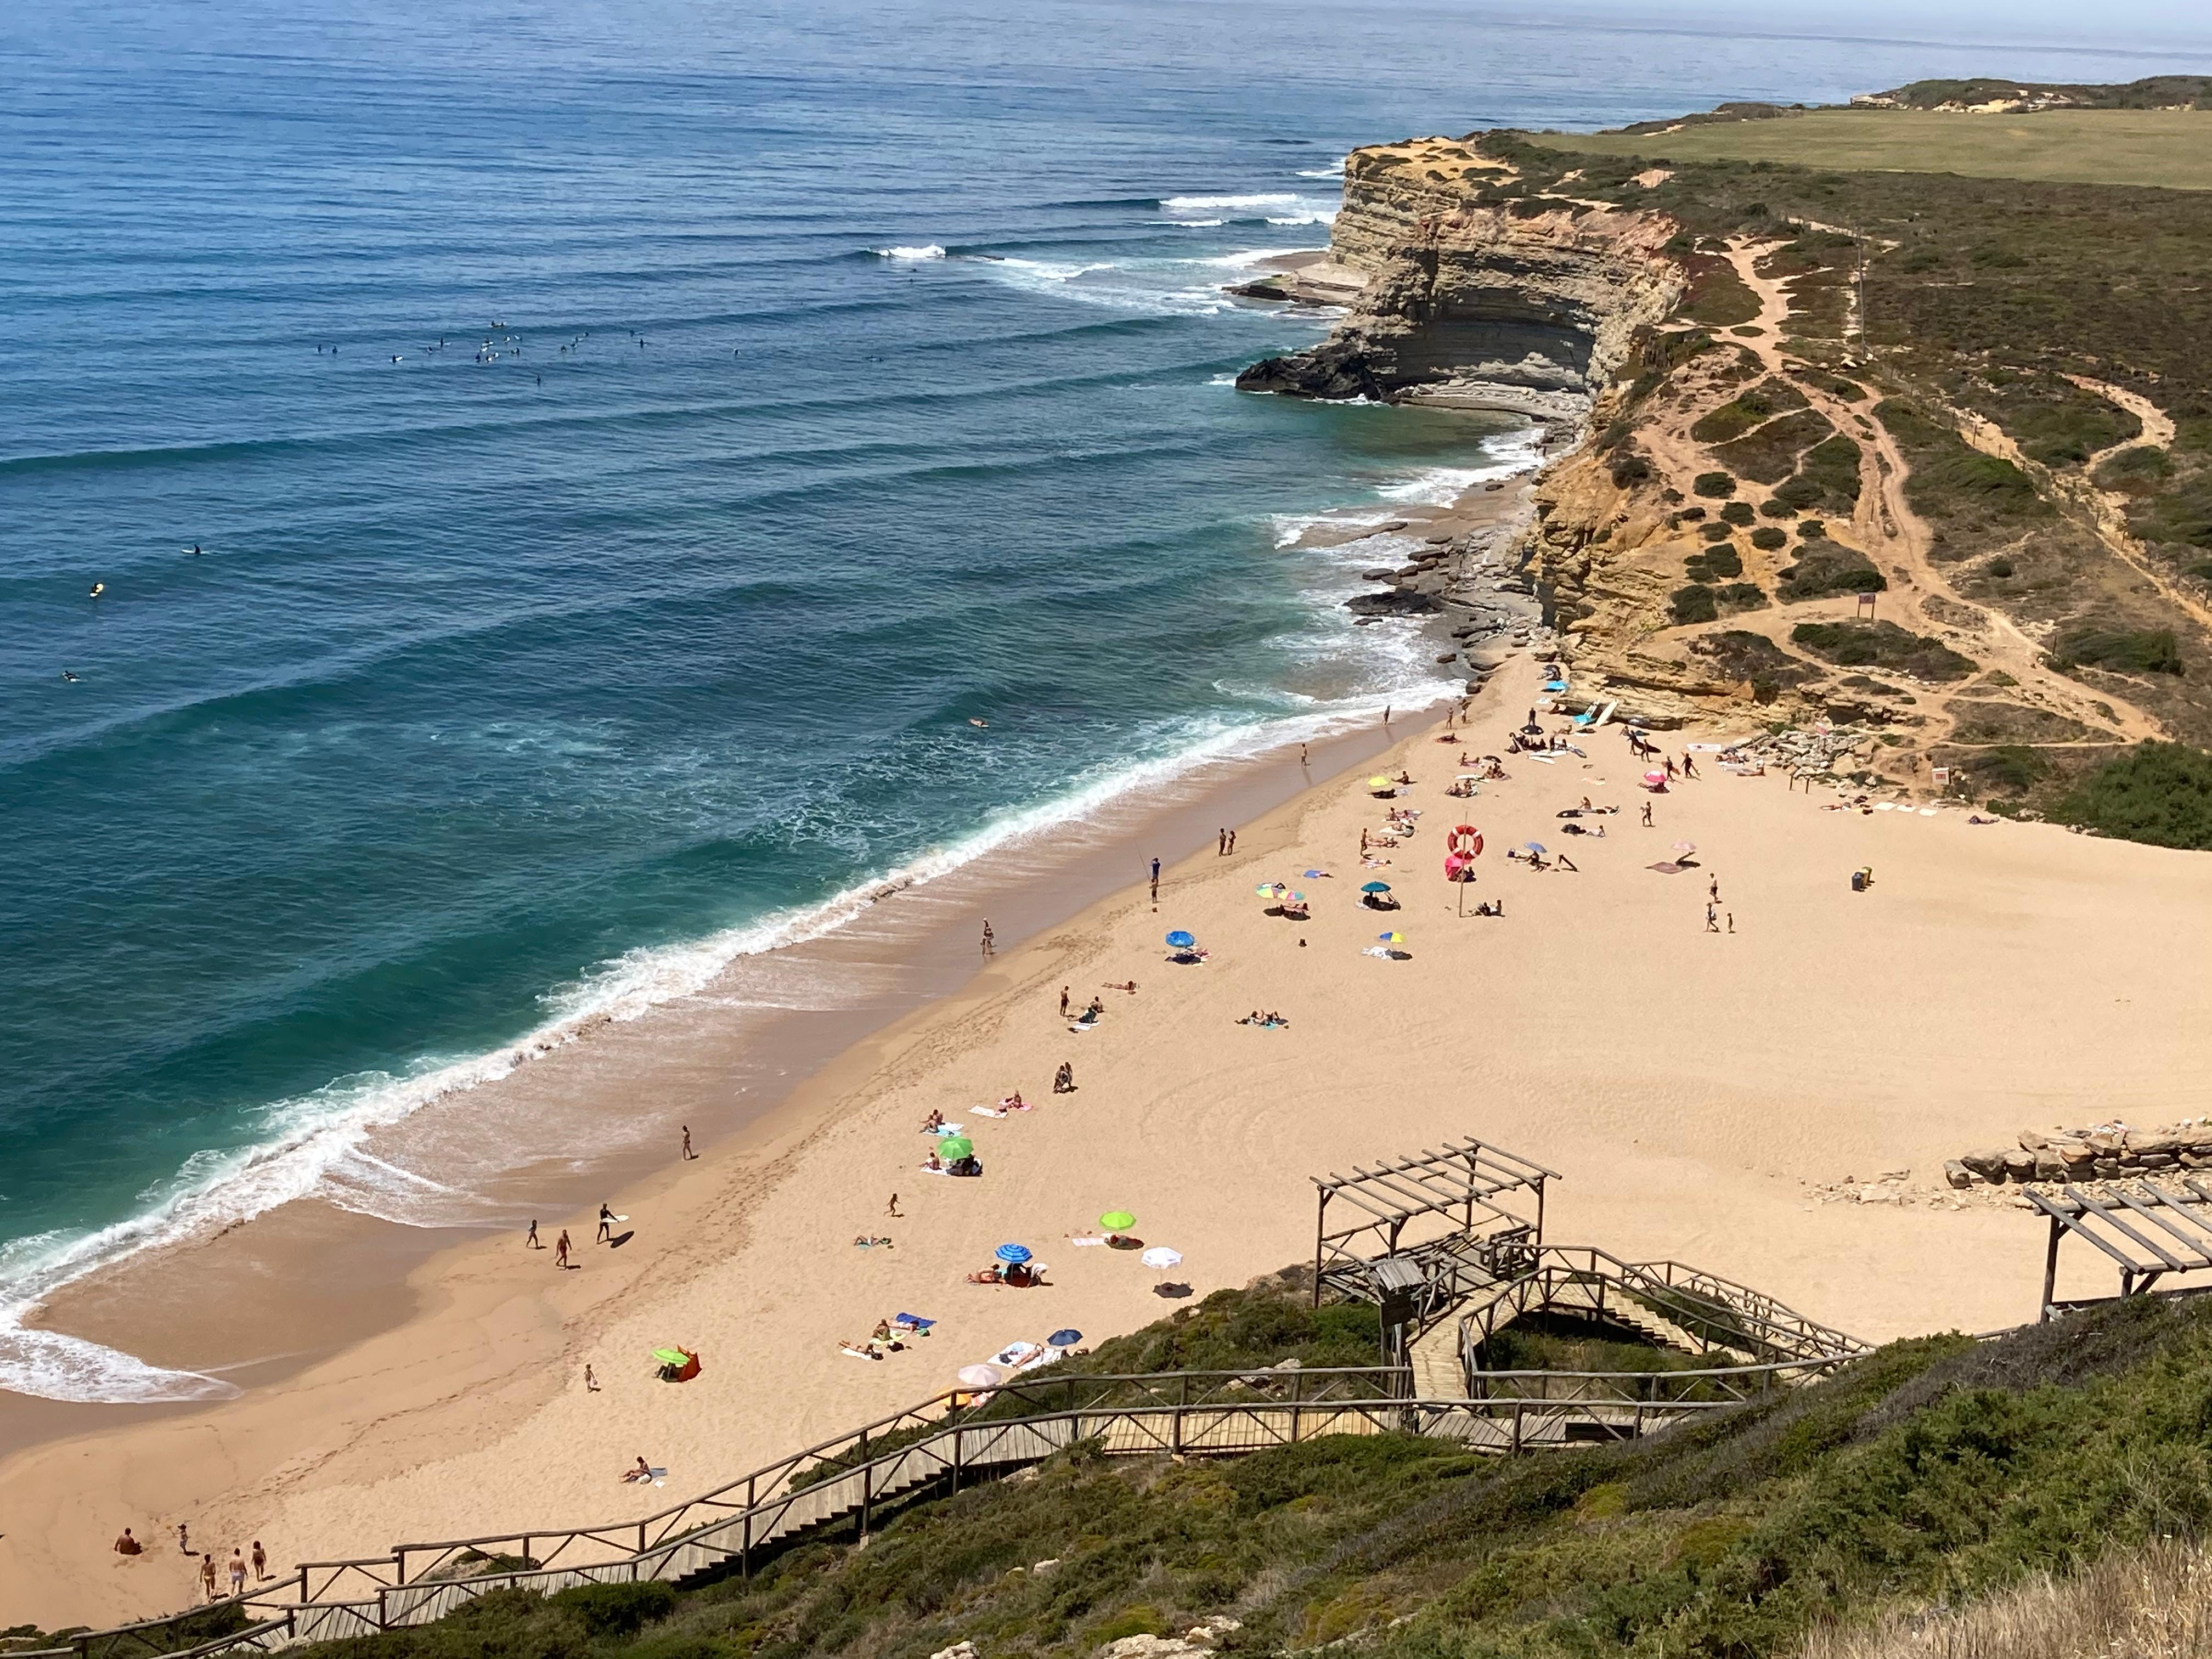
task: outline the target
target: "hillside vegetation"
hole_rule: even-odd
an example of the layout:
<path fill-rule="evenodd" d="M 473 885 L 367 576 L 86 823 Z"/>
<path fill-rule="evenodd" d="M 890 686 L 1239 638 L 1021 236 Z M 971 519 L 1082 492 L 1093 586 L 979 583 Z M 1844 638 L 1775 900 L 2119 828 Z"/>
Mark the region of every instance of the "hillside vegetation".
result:
<path fill-rule="evenodd" d="M 1410 1435 L 1327 1438 L 1237 1460 L 1110 1459 L 1081 1446 L 1027 1475 L 908 1509 L 866 1544 L 823 1540 L 788 1553 L 754 1577 L 677 1595 L 659 1585 L 495 1595 L 436 1626 L 305 1650 L 314 1659 L 778 1659 L 846 1655 L 919 1659 L 966 1641 L 980 1659 L 1088 1655 L 1124 1636 L 1177 1633 L 1215 1615 L 1238 1621 L 1219 1641 L 1227 1652 L 1337 1651 L 1415 1659 L 1792 1655 L 1877 1659 L 1903 1652 L 1881 1620 L 1939 1606 L 1970 1618 L 1984 1597 L 2041 1594 L 2035 1574 L 2068 1575 L 2212 1520 L 2212 1307 L 2136 1299 L 1984 1343 L 1950 1335 L 1892 1344 L 1833 1379 L 1774 1402 L 1644 1440 L 1501 1461 Z M 1164 1353 L 1333 1347 L 1291 1281 L 1218 1295 L 1125 1341 Z"/>

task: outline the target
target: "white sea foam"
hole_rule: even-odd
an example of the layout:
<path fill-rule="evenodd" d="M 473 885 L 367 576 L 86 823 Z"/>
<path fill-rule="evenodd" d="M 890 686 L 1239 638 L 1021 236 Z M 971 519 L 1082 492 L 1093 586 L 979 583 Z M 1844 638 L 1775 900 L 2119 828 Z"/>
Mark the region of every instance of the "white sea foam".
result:
<path fill-rule="evenodd" d="M 1178 216 L 1209 210 L 1240 208 L 1255 208 L 1294 204 L 1301 199 L 1296 193 L 1275 192 L 1238 195 L 1171 197 L 1159 199 L 1158 205 L 1164 211 Z"/>
<path fill-rule="evenodd" d="M 898 246 L 872 250 L 879 258 L 897 261 L 920 261 L 941 260 L 947 257 L 946 249 L 940 245 L 931 244 L 921 246 Z"/>
<path fill-rule="evenodd" d="M 1226 222 L 1218 218 L 1203 219 L 1172 219 L 1152 221 L 1151 223 L 1169 225 L 1188 228 L 1218 228 Z"/>
<path fill-rule="evenodd" d="M 1341 177 L 1345 170 L 1346 158 L 1340 158 L 1332 165 L 1324 167 L 1297 170 L 1297 177 L 1318 179 Z"/>
<path fill-rule="evenodd" d="M 1442 466 L 1427 469 L 1412 477 L 1377 488 L 1376 495 L 1388 501 L 1439 507 L 1448 506 L 1476 484 L 1512 477 L 1532 470 L 1540 459 L 1540 428 L 1492 438 L 1486 446 L 1497 458 L 1492 464 L 1470 468 Z"/>
<path fill-rule="evenodd" d="M 1334 209 L 1316 208 L 1304 210 L 1295 214 L 1267 216 L 1267 222 L 1271 225 L 1287 226 L 1291 225 L 1333 223 L 1337 210 Z"/>
<path fill-rule="evenodd" d="M 1249 267 L 1271 258 L 1281 258 L 1299 253 L 1312 253 L 1315 250 L 1309 248 L 1286 246 L 1244 250 L 1208 258 L 1203 262 L 1208 264 L 1234 269 Z"/>

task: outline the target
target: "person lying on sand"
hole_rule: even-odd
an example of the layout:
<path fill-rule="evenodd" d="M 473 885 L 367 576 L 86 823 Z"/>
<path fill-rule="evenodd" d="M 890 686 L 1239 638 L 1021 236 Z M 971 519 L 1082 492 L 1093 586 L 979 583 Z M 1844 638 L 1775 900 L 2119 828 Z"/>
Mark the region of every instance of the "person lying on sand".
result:
<path fill-rule="evenodd" d="M 1113 989 L 1132 994 L 1137 994 L 1138 982 L 1133 980 L 1126 982 L 1108 982 L 1103 988 Z"/>
<path fill-rule="evenodd" d="M 841 1352 L 848 1356 L 867 1360 L 880 1362 L 886 1357 L 880 1350 L 867 1343 L 859 1343 L 849 1340 L 843 1340 L 839 1344 Z"/>

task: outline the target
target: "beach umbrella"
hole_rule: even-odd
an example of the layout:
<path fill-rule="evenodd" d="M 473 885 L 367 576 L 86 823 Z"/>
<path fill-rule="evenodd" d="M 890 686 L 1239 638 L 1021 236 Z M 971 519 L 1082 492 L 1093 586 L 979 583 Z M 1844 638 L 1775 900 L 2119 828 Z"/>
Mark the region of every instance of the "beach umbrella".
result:
<path fill-rule="evenodd" d="M 1027 1262 L 1031 1257 L 1031 1251 L 1025 1246 L 1014 1243 L 1006 1243 L 998 1247 L 994 1253 L 995 1257 L 999 1261 L 1012 1266 Z"/>
<path fill-rule="evenodd" d="M 1371 790 L 1385 790 L 1395 787 L 1395 781 L 1387 776 L 1376 775 L 1370 778 L 1367 781 L 1368 787 Z"/>
<path fill-rule="evenodd" d="M 1644 775 L 1644 780 L 1647 784 L 1656 785 L 1663 784 L 1666 781 L 1666 773 L 1660 769 L 1648 770 Z"/>
<path fill-rule="evenodd" d="M 1306 902 L 1306 896 L 1302 892 L 1293 891 L 1287 896 L 1290 902 L 1302 904 Z"/>
<path fill-rule="evenodd" d="M 1304 878 L 1311 879 L 1326 878 L 1328 872 L 1317 869 L 1308 869 L 1303 872 Z"/>
<path fill-rule="evenodd" d="M 1544 844 L 1534 842 L 1528 842 L 1523 843 L 1524 849 L 1533 854 L 1540 855 L 1548 850 Z"/>
<path fill-rule="evenodd" d="M 1063 1328 L 1054 1333 L 1048 1340 L 1048 1345 L 1055 1347 L 1067 1347 L 1082 1340 L 1082 1332 L 1073 1328 Z"/>
<path fill-rule="evenodd" d="M 1389 884 L 1379 881 L 1371 881 L 1362 885 L 1359 890 L 1364 893 L 1371 894 L 1387 893 L 1392 890 Z"/>
<path fill-rule="evenodd" d="M 652 1357 L 660 1364 L 680 1367 L 688 1363 L 689 1356 L 678 1349 L 662 1347 L 653 1351 Z"/>
<path fill-rule="evenodd" d="M 1686 841 L 1678 841 L 1673 844 L 1672 849 L 1678 854 L 1686 855 L 1694 854 L 1697 849 L 1694 843 Z"/>
<path fill-rule="evenodd" d="M 1135 1218 L 1132 1213 L 1126 1211 L 1118 1210 L 1107 1212 L 1100 1216 L 1098 1224 L 1110 1233 L 1120 1233 L 1135 1225 Z"/>
<path fill-rule="evenodd" d="M 1196 945 L 1195 936 L 1188 931 L 1177 929 L 1166 934 L 1164 943 L 1177 949 L 1189 949 Z"/>
<path fill-rule="evenodd" d="M 1004 1382 L 1004 1373 L 994 1366 L 978 1364 L 963 1367 L 957 1373 L 957 1380 L 963 1384 L 975 1389 L 993 1389 Z"/>
<path fill-rule="evenodd" d="M 939 1143 L 938 1151 L 941 1159 L 957 1159 L 970 1156 L 974 1151 L 972 1139 L 965 1136 L 949 1136 L 941 1138 Z"/>
<path fill-rule="evenodd" d="M 1144 1251 L 1139 1259 L 1144 1265 L 1158 1269 L 1167 1269 L 1180 1264 L 1182 1259 L 1181 1253 L 1166 1247 L 1153 1247 Z"/>
<path fill-rule="evenodd" d="M 1259 884 L 1255 890 L 1257 894 L 1263 896 L 1274 896 L 1279 895 L 1284 890 L 1284 883 L 1264 883 Z"/>
<path fill-rule="evenodd" d="M 1380 941 L 1390 945 L 1400 945 L 1405 942 L 1405 935 L 1401 932 L 1392 931 L 1384 933 L 1377 936 Z"/>

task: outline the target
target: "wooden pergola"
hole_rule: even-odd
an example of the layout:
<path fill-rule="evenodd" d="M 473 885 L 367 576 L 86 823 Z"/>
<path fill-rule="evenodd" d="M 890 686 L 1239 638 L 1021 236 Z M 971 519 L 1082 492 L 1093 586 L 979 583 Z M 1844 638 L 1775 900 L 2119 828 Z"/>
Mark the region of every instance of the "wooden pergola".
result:
<path fill-rule="evenodd" d="M 1384 1261 L 1425 1263 L 1440 1256 L 1467 1256 L 1487 1241 L 1508 1236 L 1532 1249 L 1541 1245 L 1546 1182 L 1558 1172 L 1472 1137 L 1373 1166 L 1354 1166 L 1352 1174 L 1312 1177 L 1318 1193 L 1315 1271 L 1316 1303 L 1327 1289 L 1363 1301 L 1379 1301 L 1376 1267 Z"/>
<path fill-rule="evenodd" d="M 2094 1194 L 2069 1183 L 2054 1194 L 2028 1185 L 2021 1188 L 2022 1195 L 2049 1219 L 2049 1237 L 2040 1317 L 2046 1319 L 2067 1305 L 2054 1301 L 2060 1243 L 2070 1234 L 2084 1239 L 2118 1266 L 2121 1297 L 2148 1292 L 2166 1276 L 2212 1270 L 2212 1192 L 2193 1177 L 2181 1176 L 2170 1186 L 2144 1177 L 2111 1185 Z"/>

